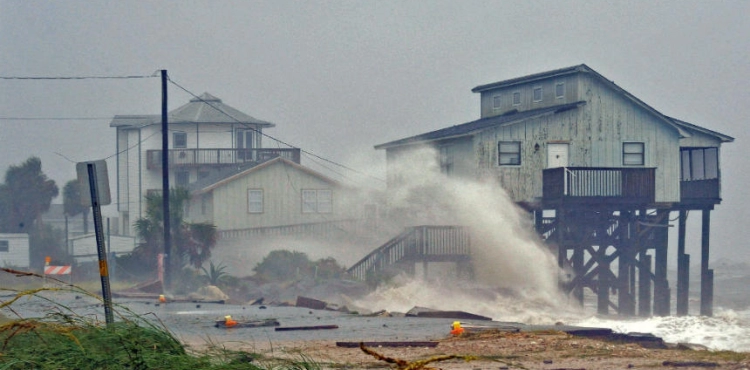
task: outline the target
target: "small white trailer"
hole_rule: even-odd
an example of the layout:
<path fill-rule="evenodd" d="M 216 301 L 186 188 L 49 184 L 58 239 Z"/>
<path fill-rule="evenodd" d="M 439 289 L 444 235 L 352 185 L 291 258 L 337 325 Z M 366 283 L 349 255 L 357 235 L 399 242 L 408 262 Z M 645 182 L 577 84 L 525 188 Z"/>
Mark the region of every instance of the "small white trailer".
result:
<path fill-rule="evenodd" d="M 29 238 L 28 234 L 20 234 L 0 233 L 0 266 L 5 267 L 27 270 L 30 268 L 30 257 Z"/>

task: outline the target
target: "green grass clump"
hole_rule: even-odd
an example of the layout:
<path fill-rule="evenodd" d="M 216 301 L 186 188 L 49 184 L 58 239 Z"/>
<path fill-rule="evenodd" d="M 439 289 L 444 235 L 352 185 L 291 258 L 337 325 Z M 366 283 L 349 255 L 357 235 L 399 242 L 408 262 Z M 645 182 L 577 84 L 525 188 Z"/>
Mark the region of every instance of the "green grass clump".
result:
<path fill-rule="evenodd" d="M 17 317 L 13 318 L 0 315 L 0 370 L 32 369 L 43 370 L 133 369 L 218 370 L 248 369 L 253 370 L 319 369 L 320 365 L 303 357 L 299 362 L 283 359 L 265 359 L 260 363 L 258 355 L 242 351 L 233 351 L 214 346 L 208 351 L 201 353 L 188 351 L 182 343 L 174 337 L 168 329 L 129 311 L 127 307 L 117 306 L 115 310 L 116 321 L 108 325 L 91 318 L 78 315 L 71 309 L 39 294 L 48 291 L 66 291 L 101 298 L 77 287 L 69 285 L 61 288 L 40 288 L 23 291 L 0 287 L 0 291 L 12 292 L 16 295 L 0 302 L 0 308 L 10 311 Z M 57 306 L 42 318 L 23 318 L 11 306 L 21 298 L 34 296 Z M 35 274 L 0 268 L 0 271 L 10 272 L 18 276 L 41 277 Z"/>

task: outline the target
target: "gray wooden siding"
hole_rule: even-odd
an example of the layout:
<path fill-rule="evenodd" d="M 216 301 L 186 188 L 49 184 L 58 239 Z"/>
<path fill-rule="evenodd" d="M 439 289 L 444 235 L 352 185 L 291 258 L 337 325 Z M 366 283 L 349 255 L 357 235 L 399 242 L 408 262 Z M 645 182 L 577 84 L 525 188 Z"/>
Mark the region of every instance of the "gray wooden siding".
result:
<path fill-rule="evenodd" d="M 480 109 L 482 118 L 498 115 L 514 110 L 523 111 L 557 105 L 570 103 L 578 101 L 578 87 L 575 74 L 541 81 L 526 85 L 522 84 L 493 90 L 489 90 L 481 93 L 480 102 L 481 107 Z M 557 83 L 564 83 L 565 87 L 565 97 L 561 99 L 555 98 L 555 87 Z M 541 102 L 533 102 L 533 89 L 538 86 L 542 86 L 543 98 Z M 513 92 L 519 92 L 521 96 L 521 104 L 516 106 L 512 104 Z M 501 104 L 500 109 L 493 109 L 493 97 L 500 94 Z"/>
<path fill-rule="evenodd" d="M 501 127 L 486 130 L 475 137 L 475 146 L 479 178 L 489 177 L 498 180 L 514 201 L 535 201 L 542 197 L 542 171 L 546 166 L 547 144 L 551 142 L 564 142 L 570 144 L 569 165 L 589 167 L 622 167 L 622 143 L 627 142 L 643 142 L 645 146 L 645 167 L 656 167 L 656 202 L 675 202 L 679 200 L 679 152 L 677 131 L 654 115 L 595 80 L 585 75 L 579 75 L 582 79 L 576 84 L 581 96 L 573 97 L 571 101 L 585 100 L 586 104 L 577 109 Z M 497 145 L 498 141 L 521 141 L 521 166 L 498 166 Z M 574 83 L 566 82 L 566 88 Z M 539 151 L 533 148 L 539 143 Z"/>
<path fill-rule="evenodd" d="M 580 75 L 581 99 L 587 101 L 582 112 L 590 112 L 591 116 L 584 116 L 583 125 L 592 129 L 591 145 L 591 166 L 622 167 L 622 142 L 645 142 L 645 163 L 643 167 L 655 167 L 655 202 L 676 202 L 680 200 L 679 183 L 680 160 L 679 155 L 679 134 L 676 129 L 664 120 L 636 104 L 589 75 Z"/>

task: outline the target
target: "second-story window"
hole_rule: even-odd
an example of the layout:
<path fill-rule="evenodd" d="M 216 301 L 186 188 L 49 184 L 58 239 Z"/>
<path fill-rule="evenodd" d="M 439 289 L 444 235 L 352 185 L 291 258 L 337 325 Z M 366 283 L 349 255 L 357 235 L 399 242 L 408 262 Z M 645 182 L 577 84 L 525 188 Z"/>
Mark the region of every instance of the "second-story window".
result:
<path fill-rule="evenodd" d="M 542 96 L 543 98 L 542 91 L 542 87 L 535 87 L 533 90 L 533 100 L 534 102 L 538 102 L 542 101 Z"/>
<path fill-rule="evenodd" d="M 500 166 L 504 166 L 521 165 L 521 142 L 517 141 L 500 141 L 498 144 L 498 157 Z"/>
<path fill-rule="evenodd" d="M 562 83 L 557 83 L 555 86 L 555 96 L 557 99 L 561 99 L 564 98 L 565 94 L 565 87 L 564 83 L 560 82 Z"/>
<path fill-rule="evenodd" d="M 492 106 L 493 110 L 497 110 L 501 109 L 501 96 L 499 95 L 496 95 L 492 96 Z"/>
<path fill-rule="evenodd" d="M 623 165 L 628 166 L 641 166 L 645 164 L 645 144 L 641 142 L 628 142 L 623 144 Z"/>
<path fill-rule="evenodd" d="M 521 93 L 519 92 L 514 92 L 513 95 L 513 105 L 516 106 L 521 104 Z"/>
<path fill-rule="evenodd" d="M 187 148 L 187 133 L 183 132 L 174 132 L 173 135 L 173 148 Z"/>

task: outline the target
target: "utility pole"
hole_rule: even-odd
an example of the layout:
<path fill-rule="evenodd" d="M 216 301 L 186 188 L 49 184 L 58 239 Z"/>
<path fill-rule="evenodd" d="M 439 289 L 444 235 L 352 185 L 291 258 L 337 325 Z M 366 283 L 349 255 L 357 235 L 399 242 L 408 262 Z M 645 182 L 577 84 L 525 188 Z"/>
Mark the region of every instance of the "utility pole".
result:
<path fill-rule="evenodd" d="M 164 257 L 163 261 L 164 269 L 164 273 L 163 288 L 165 291 L 171 289 L 171 240 L 169 202 L 169 170 L 168 163 L 169 159 L 168 144 L 168 117 L 167 70 L 161 70 L 162 100 L 161 114 L 162 122 L 161 126 L 162 136 L 162 174 L 163 178 L 162 191 L 163 200 L 164 248 Z"/>

